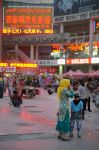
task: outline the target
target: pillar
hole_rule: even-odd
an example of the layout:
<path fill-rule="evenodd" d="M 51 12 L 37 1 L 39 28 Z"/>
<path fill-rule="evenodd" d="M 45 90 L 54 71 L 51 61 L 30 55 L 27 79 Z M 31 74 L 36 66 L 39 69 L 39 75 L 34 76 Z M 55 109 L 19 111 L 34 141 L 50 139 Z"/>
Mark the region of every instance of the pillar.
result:
<path fill-rule="evenodd" d="M 92 58 L 93 56 L 93 40 L 94 26 L 94 20 L 92 18 L 90 21 L 89 35 L 89 57 Z M 93 66 L 92 65 L 91 63 L 89 66 L 89 72 L 92 71 Z"/>
<path fill-rule="evenodd" d="M 91 18 L 90 23 L 89 36 L 89 57 L 92 57 L 93 55 L 93 39 L 94 25 L 94 20 L 92 19 Z"/>
<path fill-rule="evenodd" d="M 89 66 L 89 71 L 90 73 L 93 69 L 93 65 L 91 63 Z"/>
<path fill-rule="evenodd" d="M 60 33 L 64 33 L 64 26 L 62 22 L 60 25 Z"/>
<path fill-rule="evenodd" d="M 63 33 L 64 33 L 64 24 L 62 22 L 60 25 L 60 34 Z M 64 71 L 66 74 L 67 69 L 66 62 L 66 53 L 65 56 L 65 60 Z M 59 70 L 61 70 L 62 70 L 61 74 L 63 74 L 63 68 L 62 64 L 60 67 L 59 65 Z M 60 49 L 63 50 L 63 46 L 64 45 L 60 44 Z M 62 68 L 62 69 L 61 69 L 61 68 Z"/>
<path fill-rule="evenodd" d="M 30 57 L 33 61 L 34 59 L 34 46 L 32 44 L 30 47 Z"/>
<path fill-rule="evenodd" d="M 59 65 L 59 76 L 61 80 L 63 77 L 63 66 L 61 65 Z"/>
<path fill-rule="evenodd" d="M 16 59 L 18 59 L 18 44 L 15 44 L 15 48 L 16 54 Z"/>
<path fill-rule="evenodd" d="M 38 46 L 36 46 L 36 60 L 38 60 Z"/>

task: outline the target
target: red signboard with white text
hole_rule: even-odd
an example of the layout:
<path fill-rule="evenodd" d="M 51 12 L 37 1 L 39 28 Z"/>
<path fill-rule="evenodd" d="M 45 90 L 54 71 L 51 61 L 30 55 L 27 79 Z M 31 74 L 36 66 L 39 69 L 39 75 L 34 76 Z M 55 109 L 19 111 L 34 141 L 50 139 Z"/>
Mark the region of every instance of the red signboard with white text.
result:
<path fill-rule="evenodd" d="M 40 67 L 39 69 L 39 73 L 52 73 L 53 74 L 57 72 L 57 68 L 55 67 Z"/>
<path fill-rule="evenodd" d="M 87 58 L 77 59 L 79 58 L 75 59 L 68 58 L 66 61 L 66 64 L 90 64 L 91 62 L 91 58 Z"/>

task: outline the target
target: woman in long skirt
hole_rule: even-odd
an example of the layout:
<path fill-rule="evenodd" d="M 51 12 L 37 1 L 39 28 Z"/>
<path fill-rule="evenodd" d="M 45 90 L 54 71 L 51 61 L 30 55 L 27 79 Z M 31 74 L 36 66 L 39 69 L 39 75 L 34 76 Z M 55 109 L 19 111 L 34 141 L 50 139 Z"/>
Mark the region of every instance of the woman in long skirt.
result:
<path fill-rule="evenodd" d="M 59 108 L 58 117 L 56 128 L 56 129 L 59 133 L 58 139 L 59 138 L 63 140 L 69 140 L 70 138 L 69 139 L 70 131 L 70 123 L 69 108 L 70 108 L 69 103 L 69 97 L 70 97 L 72 98 L 74 94 L 72 90 L 70 90 L 70 80 L 68 79 L 62 79 L 60 82 L 60 84 L 58 88 L 57 92 L 60 102 Z"/>

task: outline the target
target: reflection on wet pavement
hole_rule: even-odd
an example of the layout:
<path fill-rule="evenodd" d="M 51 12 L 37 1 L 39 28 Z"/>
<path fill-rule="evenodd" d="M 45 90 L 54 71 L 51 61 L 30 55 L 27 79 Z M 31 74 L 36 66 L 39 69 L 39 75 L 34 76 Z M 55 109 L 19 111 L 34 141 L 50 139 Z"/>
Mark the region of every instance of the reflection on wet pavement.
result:
<path fill-rule="evenodd" d="M 54 120 L 50 120 L 46 118 L 35 114 L 35 115 L 30 113 L 26 111 L 22 111 L 20 115 L 22 119 L 29 121 L 31 121 L 39 123 L 44 125 L 53 126 L 55 125 L 55 121 Z"/>

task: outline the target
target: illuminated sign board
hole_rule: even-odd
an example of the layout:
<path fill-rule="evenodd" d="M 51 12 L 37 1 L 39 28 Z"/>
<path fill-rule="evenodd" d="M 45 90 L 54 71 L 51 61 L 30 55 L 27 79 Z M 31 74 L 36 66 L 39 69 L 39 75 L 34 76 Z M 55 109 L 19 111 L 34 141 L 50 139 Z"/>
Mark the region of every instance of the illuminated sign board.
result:
<path fill-rule="evenodd" d="M 19 63 L 10 63 L 10 66 L 13 67 L 21 67 L 32 68 L 37 67 L 37 64 L 31 64 Z"/>
<path fill-rule="evenodd" d="M 99 32 L 99 19 L 98 21 L 94 21 L 94 30 L 96 33 Z"/>
<path fill-rule="evenodd" d="M 97 58 L 91 58 L 91 62 L 92 64 L 96 64 L 99 63 L 99 57 L 95 57 Z"/>
<path fill-rule="evenodd" d="M 90 64 L 91 63 L 91 59 L 90 58 L 87 58 L 83 59 L 68 59 L 66 60 L 66 64 Z"/>
<path fill-rule="evenodd" d="M 44 72 L 52 73 L 56 73 L 57 72 L 57 68 L 53 67 L 43 67 L 41 68 L 40 66 L 39 71 L 41 73 L 46 73 Z"/>
<path fill-rule="evenodd" d="M 38 60 L 38 65 L 41 66 L 57 66 L 58 65 L 57 60 Z"/>
<path fill-rule="evenodd" d="M 4 16 L 4 26 L 3 33 L 14 33 L 21 34 L 21 33 L 25 34 L 42 33 L 43 30 L 43 33 L 48 33 L 53 31 L 51 31 L 52 29 L 52 9 L 50 8 L 11 8 L 5 7 Z"/>
<path fill-rule="evenodd" d="M 33 68 L 37 67 L 37 64 L 32 64 L 28 63 L 30 64 L 22 63 L 2 63 L 1 61 L 0 66 L 1 67 L 14 67 L 23 68 L 21 67 L 26 68 Z"/>
<path fill-rule="evenodd" d="M 58 44 L 56 44 L 52 46 L 52 52 L 55 53 L 59 53 L 60 51 L 60 45 Z"/>
<path fill-rule="evenodd" d="M 65 65 L 65 59 L 58 59 L 58 65 Z"/>

